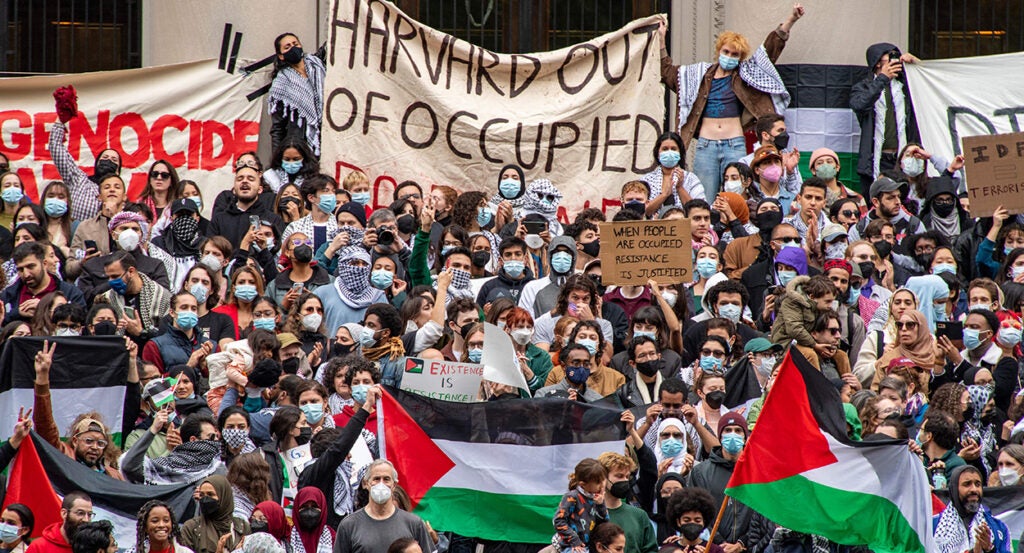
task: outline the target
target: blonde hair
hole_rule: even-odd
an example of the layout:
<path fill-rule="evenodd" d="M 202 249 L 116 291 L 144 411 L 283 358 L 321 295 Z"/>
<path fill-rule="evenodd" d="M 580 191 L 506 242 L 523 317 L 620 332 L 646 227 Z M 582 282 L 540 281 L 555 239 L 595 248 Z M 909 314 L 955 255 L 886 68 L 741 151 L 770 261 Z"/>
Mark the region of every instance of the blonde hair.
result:
<path fill-rule="evenodd" d="M 598 460 L 605 468 L 608 473 L 616 470 L 623 469 L 631 473 L 637 469 L 636 463 L 631 458 L 619 453 L 611 452 L 604 452 L 599 455 Z"/>
<path fill-rule="evenodd" d="M 715 45 L 715 52 L 719 52 L 726 45 L 734 47 L 740 54 L 740 61 L 746 60 L 751 54 L 751 48 L 749 43 L 746 38 L 742 35 L 733 31 L 725 31 L 718 36 Z"/>
<path fill-rule="evenodd" d="M 364 183 L 369 184 L 370 181 L 367 175 L 361 171 L 356 170 L 349 173 L 342 182 L 342 186 L 346 191 L 350 191 L 354 185 Z"/>
<path fill-rule="evenodd" d="M 637 192 L 644 194 L 645 197 L 650 195 L 650 191 L 648 186 L 644 181 L 634 180 L 626 183 L 622 186 L 620 197 L 628 193 Z"/>

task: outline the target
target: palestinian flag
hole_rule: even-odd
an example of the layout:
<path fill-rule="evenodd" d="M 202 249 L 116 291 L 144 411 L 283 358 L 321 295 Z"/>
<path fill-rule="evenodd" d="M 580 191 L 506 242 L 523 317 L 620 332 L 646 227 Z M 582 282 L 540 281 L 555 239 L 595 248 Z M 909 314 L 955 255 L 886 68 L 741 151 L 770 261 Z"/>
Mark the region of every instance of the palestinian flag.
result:
<path fill-rule="evenodd" d="M 21 337 L 9 339 L 0 356 L 0 440 L 9 438 L 16 423 L 19 408 L 29 409 L 34 405 L 35 354 L 42 350 L 44 341 L 56 344 L 49 376 L 53 416 L 58 429 L 63 434 L 69 431 L 72 423 L 79 414 L 95 411 L 101 415 L 102 421 L 113 435 L 115 442 L 120 443 L 128 365 L 128 355 L 123 337 Z"/>
<path fill-rule="evenodd" d="M 1012 551 L 1018 551 L 1018 541 L 1024 533 L 1024 486 L 1016 485 L 984 488 L 982 494 L 982 502 L 996 518 L 1006 524 L 1012 541 Z M 947 490 L 937 490 L 936 494 L 944 503 L 948 503 L 949 499 Z"/>
<path fill-rule="evenodd" d="M 933 552 L 930 490 L 922 463 L 909 451 L 905 442 L 894 440 L 853 443 L 849 438 L 838 392 L 799 352 L 791 348 L 773 385 L 750 438 L 739 459 L 726 489 L 726 494 L 759 512 L 779 525 L 800 532 L 817 534 L 844 545 L 868 545 L 875 553 Z"/>
<path fill-rule="evenodd" d="M 151 398 L 153 403 L 157 408 L 161 408 L 174 400 L 174 394 L 177 383 L 177 379 L 170 377 L 158 379 L 150 388 Z"/>
<path fill-rule="evenodd" d="M 116 541 L 124 547 L 135 543 L 137 513 L 147 501 L 157 499 L 168 502 L 180 523 L 193 516 L 192 497 L 194 486 L 187 484 L 171 486 L 154 486 L 126 483 L 97 472 L 74 460 L 52 446 L 33 431 L 30 437 L 24 440 L 11 466 L 4 506 L 17 502 L 28 505 L 36 517 L 33 536 L 38 538 L 49 524 L 60 521 L 60 503 L 63 496 L 73 491 L 85 491 L 93 500 L 94 520 L 110 520 L 114 526 Z"/>
<path fill-rule="evenodd" d="M 554 533 L 552 520 L 576 463 L 585 458 L 596 458 L 605 451 L 624 452 L 625 431 L 620 410 L 557 399 L 513 399 L 469 404 L 439 401 L 388 387 L 381 400 L 378 415 L 380 449 L 396 468 L 401 486 L 407 491 L 415 507 L 414 512 L 440 531 L 451 531 L 467 537 L 526 543 L 549 543 Z"/>

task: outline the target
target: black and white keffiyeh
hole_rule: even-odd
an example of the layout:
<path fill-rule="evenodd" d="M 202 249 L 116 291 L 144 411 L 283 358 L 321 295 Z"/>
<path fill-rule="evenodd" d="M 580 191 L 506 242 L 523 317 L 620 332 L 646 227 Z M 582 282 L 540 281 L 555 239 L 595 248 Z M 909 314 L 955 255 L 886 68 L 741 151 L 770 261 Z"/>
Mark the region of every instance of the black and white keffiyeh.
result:
<path fill-rule="evenodd" d="M 984 520 L 983 511 L 983 505 L 970 521 L 970 531 L 965 523 L 952 501 L 943 511 L 935 528 L 934 536 L 939 553 L 959 553 L 972 550 L 974 543 L 974 528 Z"/>
<path fill-rule="evenodd" d="M 144 457 L 144 467 L 145 483 L 151 485 L 176 484 L 185 482 L 190 483 L 196 482 L 212 474 L 224 465 L 220 457 L 222 443 L 218 440 L 197 440 L 183 443 L 166 456 L 155 459 Z"/>
<path fill-rule="evenodd" d="M 345 304 L 354 309 L 362 309 L 370 305 L 381 292 L 370 286 L 369 278 L 371 270 L 371 259 L 369 253 L 359 245 L 353 245 L 343 249 L 339 255 L 337 274 L 334 285 L 340 297 Z M 351 264 L 355 261 L 364 261 L 363 265 L 359 266 Z"/>
<path fill-rule="evenodd" d="M 278 72 L 272 83 L 268 96 L 268 110 L 271 115 L 279 111 L 289 120 L 304 127 L 307 143 L 318 158 L 320 154 L 320 138 L 321 116 L 323 112 L 323 89 L 326 70 L 323 62 L 316 55 L 306 54 L 303 57 L 306 73 L 305 79 L 294 67 L 287 67 Z"/>
<path fill-rule="evenodd" d="M 290 536 L 290 542 L 292 553 L 332 553 L 334 539 L 329 527 L 324 526 L 318 539 L 316 552 L 307 552 L 302 542 L 301 537 L 296 526 L 292 528 Z"/>

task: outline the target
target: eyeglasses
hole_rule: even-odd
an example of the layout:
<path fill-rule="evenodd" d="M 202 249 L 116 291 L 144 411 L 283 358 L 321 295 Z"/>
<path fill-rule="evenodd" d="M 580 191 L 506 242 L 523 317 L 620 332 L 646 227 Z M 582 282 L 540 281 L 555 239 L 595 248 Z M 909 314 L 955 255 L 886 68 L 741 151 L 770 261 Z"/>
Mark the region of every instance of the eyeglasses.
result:
<path fill-rule="evenodd" d="M 291 246 L 296 247 L 303 245 L 311 246 L 313 245 L 313 241 L 309 239 L 300 239 L 296 238 L 291 240 Z"/>
<path fill-rule="evenodd" d="M 849 210 L 844 210 L 840 212 L 840 216 L 841 215 L 845 217 L 855 217 L 858 215 L 857 211 Z"/>
<path fill-rule="evenodd" d="M 250 161 L 240 160 L 235 165 L 236 169 L 238 168 L 247 167 L 255 169 L 258 169 L 258 164 L 254 161 Z"/>
<path fill-rule="evenodd" d="M 721 350 L 714 350 L 706 348 L 703 348 L 700 352 L 702 356 L 709 356 L 717 358 L 724 358 L 726 354 Z"/>
<path fill-rule="evenodd" d="M 896 326 L 898 330 L 912 330 L 917 329 L 918 323 L 914 321 L 909 321 L 905 322 L 896 322 Z"/>
<path fill-rule="evenodd" d="M 955 201 L 953 199 L 943 200 L 938 200 L 938 199 L 933 201 L 933 205 L 946 206 L 950 206 L 955 204 Z"/>
<path fill-rule="evenodd" d="M 103 439 L 89 438 L 83 438 L 82 440 L 84 444 L 88 447 L 98 447 L 102 449 L 107 447 L 108 441 Z"/>
<path fill-rule="evenodd" d="M 151 171 L 149 174 L 151 178 L 159 179 L 163 180 L 170 179 L 172 173 L 164 171 Z"/>
<path fill-rule="evenodd" d="M 422 194 L 418 193 L 411 193 L 399 197 L 398 199 L 401 200 L 418 200 L 422 199 Z"/>
<path fill-rule="evenodd" d="M 82 325 L 75 323 L 61 322 L 56 323 L 56 328 L 61 329 L 69 329 L 76 330 L 80 329 Z"/>
<path fill-rule="evenodd" d="M 546 200 L 549 202 L 553 202 L 557 200 L 559 196 L 552 194 L 546 194 L 538 192 L 537 191 L 536 195 L 538 199 L 542 200 Z"/>

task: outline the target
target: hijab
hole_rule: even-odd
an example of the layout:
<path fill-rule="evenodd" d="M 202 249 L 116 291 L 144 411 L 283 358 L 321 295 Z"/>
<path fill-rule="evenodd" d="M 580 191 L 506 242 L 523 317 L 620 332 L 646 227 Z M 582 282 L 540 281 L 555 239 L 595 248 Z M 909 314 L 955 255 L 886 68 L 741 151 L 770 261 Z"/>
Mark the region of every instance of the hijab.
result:
<path fill-rule="evenodd" d="M 945 306 L 942 307 L 943 313 L 937 318 L 933 301 L 939 299 L 948 300 L 949 294 L 949 288 L 945 281 L 938 275 L 925 275 L 909 278 L 904 287 L 913 292 L 917 299 L 919 311 L 924 315 L 930 331 L 934 332 L 936 328 L 936 320 L 945 320 Z"/>
<path fill-rule="evenodd" d="M 233 532 L 240 537 L 246 533 L 247 528 L 234 528 L 233 523 L 234 497 L 232 487 L 225 476 L 219 475 L 214 475 L 204 479 L 200 485 L 207 483 L 211 484 L 216 492 L 218 499 L 217 510 L 210 517 L 200 514 L 199 519 L 199 541 L 200 549 L 207 551 L 216 551 L 220 537 Z"/>
<path fill-rule="evenodd" d="M 655 451 L 657 462 L 659 466 L 665 459 L 672 459 L 670 467 L 666 471 L 671 472 L 679 473 L 683 467 L 684 462 L 688 451 L 688 442 L 685 423 L 681 420 L 673 417 L 669 417 L 662 420 L 659 424 L 657 430 L 658 442 Z M 682 441 L 683 446 L 679 453 L 673 457 L 669 457 L 664 454 L 661 447 L 662 440 L 660 436 L 666 429 L 671 427 L 675 427 L 682 433 L 683 437 Z"/>
<path fill-rule="evenodd" d="M 293 517 L 298 517 L 298 513 L 302 506 L 310 501 L 314 502 L 321 512 L 319 522 L 314 530 L 306 532 L 297 522 L 293 527 L 293 531 L 297 533 L 301 541 L 303 547 L 306 553 L 316 553 L 324 529 L 326 525 L 328 512 L 324 493 L 318 488 L 310 486 L 298 489 L 293 507 Z"/>
<path fill-rule="evenodd" d="M 881 358 L 886 366 L 894 359 L 908 357 L 916 366 L 924 371 L 930 371 L 935 361 L 935 338 L 927 327 L 925 315 L 917 310 L 907 310 L 903 316 L 910 316 L 917 324 L 913 341 L 907 345 L 902 344 L 897 333 L 895 347 Z M 919 385 L 919 389 L 927 390 L 927 380 L 923 386 Z"/>
<path fill-rule="evenodd" d="M 244 553 L 285 553 L 285 550 L 278 539 L 268 533 L 262 532 L 258 532 L 247 536 L 244 544 L 241 550 Z"/>
<path fill-rule="evenodd" d="M 267 520 L 267 525 L 268 533 L 280 541 L 287 539 L 291 529 L 282 506 L 273 501 L 265 501 L 256 505 L 255 509 L 261 511 Z"/>

